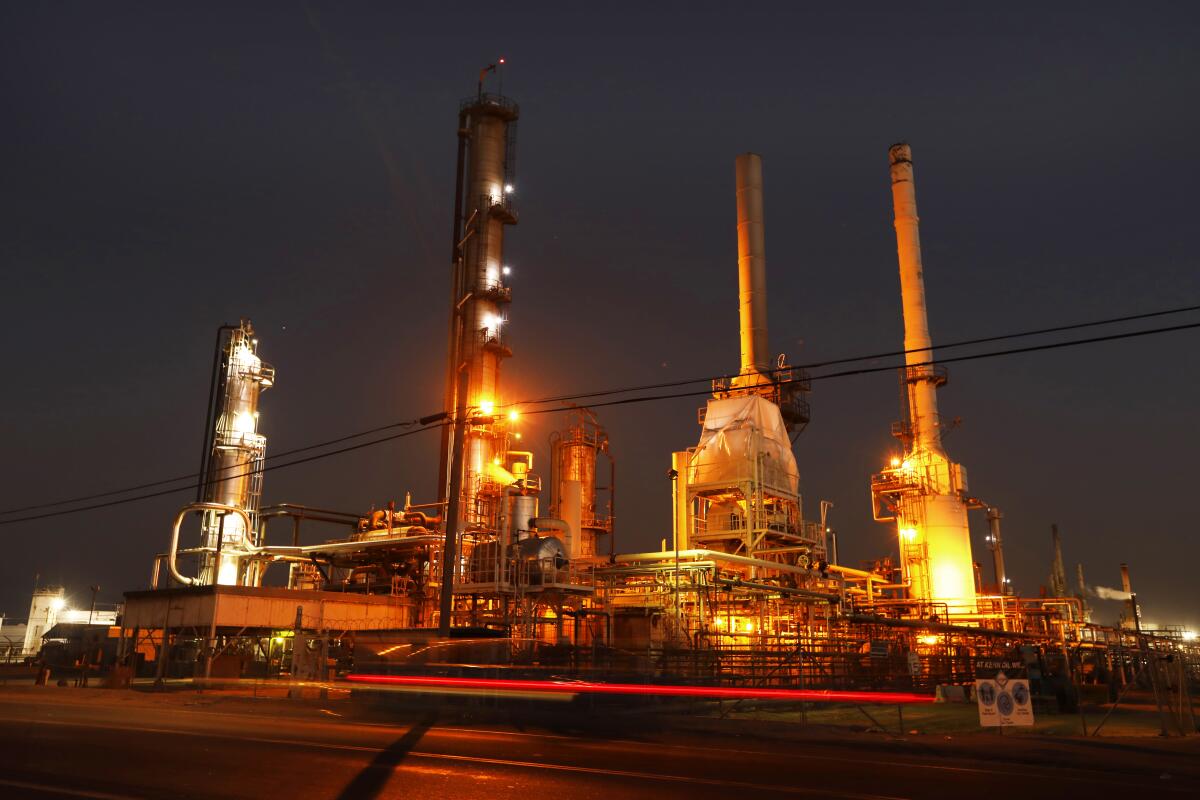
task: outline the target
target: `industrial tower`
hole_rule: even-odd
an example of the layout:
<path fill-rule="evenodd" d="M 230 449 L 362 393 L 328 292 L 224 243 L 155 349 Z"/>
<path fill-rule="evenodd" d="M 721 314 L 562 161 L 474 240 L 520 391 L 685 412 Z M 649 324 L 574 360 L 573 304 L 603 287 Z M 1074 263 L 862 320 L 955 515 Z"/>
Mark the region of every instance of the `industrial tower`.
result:
<path fill-rule="evenodd" d="M 482 74 L 478 93 L 460 104 L 458 127 L 459 140 L 454 218 L 452 310 L 445 407 L 448 413 L 464 405 L 470 421 L 464 436 L 462 488 L 458 519 L 446 521 L 457 528 L 464 524 L 496 528 L 500 503 L 496 484 L 506 482 L 494 472 L 506 459 L 508 433 L 507 421 L 495 414 L 501 404 L 499 372 L 502 359 L 512 355 L 504 333 L 511 293 L 505 279 L 510 272 L 503 255 L 505 228 L 518 222 L 513 200 L 515 173 L 515 130 L 520 108 L 508 97 L 483 92 Z M 443 433 L 439 482 L 440 502 L 447 502 L 452 464 L 450 426 Z M 464 386 L 466 398 L 458 396 Z"/>
<path fill-rule="evenodd" d="M 907 419 L 893 430 L 902 443 L 902 455 L 892 458 L 889 468 L 871 477 L 875 520 L 896 522 L 902 571 L 911 599 L 925 605 L 925 615 L 967 615 L 976 613 L 976 588 L 967 514 L 969 502 L 965 468 L 949 459 L 942 442 L 943 427 L 937 404 L 937 389 L 948 381 L 945 367 L 935 366 L 927 315 L 911 151 L 907 143 L 892 145 L 889 154 L 903 308 L 905 363 L 903 371 Z"/>

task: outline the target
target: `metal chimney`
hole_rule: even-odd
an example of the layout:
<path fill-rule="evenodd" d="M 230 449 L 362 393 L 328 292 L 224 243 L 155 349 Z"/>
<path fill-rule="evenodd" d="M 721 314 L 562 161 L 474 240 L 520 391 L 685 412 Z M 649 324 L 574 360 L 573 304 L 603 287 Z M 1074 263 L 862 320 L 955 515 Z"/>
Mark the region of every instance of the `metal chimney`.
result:
<path fill-rule="evenodd" d="M 942 453 L 936 390 L 938 380 L 932 366 L 915 366 L 932 360 L 932 345 L 928 323 L 919 235 L 919 230 L 911 149 L 907 143 L 898 143 L 889 148 L 889 154 L 901 285 L 909 400 L 909 411 L 914 449 Z"/>
<path fill-rule="evenodd" d="M 741 375 L 769 375 L 770 361 L 768 346 L 766 269 L 761 157 L 753 152 L 737 156 L 735 164 L 737 211 Z"/>

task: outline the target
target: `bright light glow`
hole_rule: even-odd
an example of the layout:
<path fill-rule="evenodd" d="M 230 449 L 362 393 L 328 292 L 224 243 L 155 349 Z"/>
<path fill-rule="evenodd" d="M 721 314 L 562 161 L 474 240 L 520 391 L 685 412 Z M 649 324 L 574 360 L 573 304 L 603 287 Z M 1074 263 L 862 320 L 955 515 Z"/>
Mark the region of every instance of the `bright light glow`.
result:
<path fill-rule="evenodd" d="M 918 637 L 918 642 L 925 645 L 936 645 L 939 641 L 939 637 L 935 635 L 923 635 Z"/>
<path fill-rule="evenodd" d="M 917 532 L 916 528 L 904 528 L 900 530 L 901 536 L 907 541 L 911 542 L 916 538 Z"/>
<path fill-rule="evenodd" d="M 494 691 L 538 691 L 554 693 L 677 696 L 707 697 L 717 699 L 731 699 L 750 698 L 800 700 L 819 702 L 843 702 L 885 704 L 890 705 L 903 703 L 926 704 L 935 702 L 934 695 L 900 692 L 783 689 L 760 687 L 723 687 L 707 686 L 604 683 L 576 680 L 544 680 L 352 674 L 345 677 L 347 681 L 366 684 L 435 687 L 451 689 L 480 689 Z"/>
<path fill-rule="evenodd" d="M 483 321 L 484 326 L 489 334 L 496 334 L 505 320 L 500 316 L 488 313 L 484 316 Z"/>
<path fill-rule="evenodd" d="M 511 268 L 508 266 L 502 266 L 501 273 L 505 276 L 511 275 Z"/>
<path fill-rule="evenodd" d="M 909 470 L 912 468 L 911 461 L 906 458 L 900 465 L 903 470 Z"/>
<path fill-rule="evenodd" d="M 901 464 L 901 460 L 897 457 L 892 457 L 890 460 L 890 464 L 892 468 L 898 468 Z"/>
<path fill-rule="evenodd" d="M 514 186 L 511 184 L 505 184 L 504 190 L 506 194 L 510 194 L 514 192 Z"/>
<path fill-rule="evenodd" d="M 234 432 L 242 434 L 249 433 L 253 433 L 255 429 L 255 416 L 248 412 L 240 412 L 233 417 L 232 426 Z"/>
<path fill-rule="evenodd" d="M 493 465 L 499 466 L 502 462 L 502 460 L 499 456 L 495 456 L 492 461 Z"/>
<path fill-rule="evenodd" d="M 507 416 L 510 421 L 516 421 L 519 419 L 520 415 L 518 411 L 514 409 L 509 411 Z"/>
<path fill-rule="evenodd" d="M 65 608 L 66 602 L 64 598 L 60 597 L 55 597 L 50 602 L 49 607 L 56 612 L 63 610 Z"/>
<path fill-rule="evenodd" d="M 515 432 L 514 435 L 515 439 L 519 440 L 522 438 L 522 434 L 519 432 Z"/>
<path fill-rule="evenodd" d="M 967 586 L 973 588 L 973 583 L 965 583 L 962 574 L 958 568 L 947 559 L 939 559 L 931 557 L 930 561 L 932 568 L 932 596 L 943 600 L 963 598 Z"/>
<path fill-rule="evenodd" d="M 1196 631 L 1190 630 L 1186 630 L 1182 632 L 1182 636 L 1183 640 L 1188 641 L 1192 641 L 1196 640 L 1198 635 Z"/>
<path fill-rule="evenodd" d="M 494 402 L 489 400 L 485 400 L 480 403 L 480 409 L 483 414 L 490 417 L 494 412 L 495 406 Z"/>

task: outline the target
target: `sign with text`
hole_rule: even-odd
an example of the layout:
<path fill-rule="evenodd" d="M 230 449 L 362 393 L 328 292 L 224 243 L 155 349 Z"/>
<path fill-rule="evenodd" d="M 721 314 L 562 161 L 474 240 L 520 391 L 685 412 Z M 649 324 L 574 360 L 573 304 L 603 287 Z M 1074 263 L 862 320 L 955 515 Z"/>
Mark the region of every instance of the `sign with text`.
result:
<path fill-rule="evenodd" d="M 1018 670 L 1011 670 L 1022 677 L 1012 677 L 1003 669 L 998 669 L 989 677 L 977 677 L 975 684 L 980 722 L 981 726 L 1031 726 L 1035 723 L 1028 679 Z M 977 675 L 987 674 L 988 670 L 980 670 L 977 665 Z"/>

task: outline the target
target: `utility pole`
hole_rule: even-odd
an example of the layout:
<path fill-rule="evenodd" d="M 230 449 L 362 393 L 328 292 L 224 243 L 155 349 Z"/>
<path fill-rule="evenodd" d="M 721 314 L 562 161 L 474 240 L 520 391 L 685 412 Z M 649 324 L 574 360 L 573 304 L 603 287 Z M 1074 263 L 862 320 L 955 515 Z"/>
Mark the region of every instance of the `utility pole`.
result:
<path fill-rule="evenodd" d="M 463 482 L 463 449 L 467 411 L 466 403 L 469 386 L 470 371 L 459 365 L 456 409 L 453 422 L 453 434 L 451 452 L 451 471 L 448 502 L 444 523 L 445 533 L 441 557 L 441 587 L 439 607 L 439 637 L 449 637 L 453 600 L 453 588 L 455 567 L 457 562 L 456 544 Z"/>
<path fill-rule="evenodd" d="M 92 593 L 91 604 L 89 614 L 88 623 L 89 627 L 92 624 L 95 610 L 97 595 L 101 587 L 97 584 L 90 587 Z"/>

